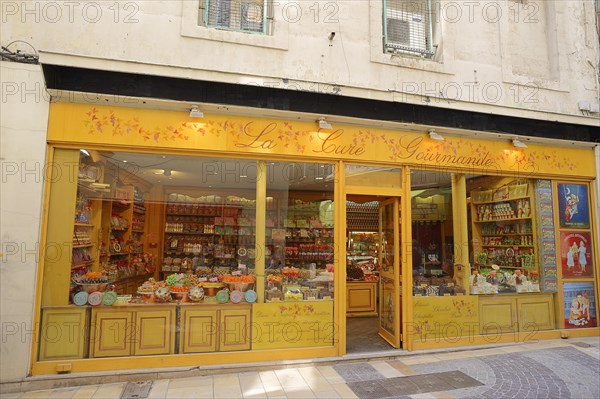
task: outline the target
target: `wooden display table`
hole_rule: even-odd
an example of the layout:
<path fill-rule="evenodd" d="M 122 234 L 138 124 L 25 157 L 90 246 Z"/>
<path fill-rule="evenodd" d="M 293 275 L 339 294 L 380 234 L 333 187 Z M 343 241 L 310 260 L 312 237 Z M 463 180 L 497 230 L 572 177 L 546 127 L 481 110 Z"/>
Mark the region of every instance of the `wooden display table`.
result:
<path fill-rule="evenodd" d="M 346 316 L 374 316 L 378 314 L 377 309 L 376 298 L 377 282 L 353 281 L 346 281 Z"/>

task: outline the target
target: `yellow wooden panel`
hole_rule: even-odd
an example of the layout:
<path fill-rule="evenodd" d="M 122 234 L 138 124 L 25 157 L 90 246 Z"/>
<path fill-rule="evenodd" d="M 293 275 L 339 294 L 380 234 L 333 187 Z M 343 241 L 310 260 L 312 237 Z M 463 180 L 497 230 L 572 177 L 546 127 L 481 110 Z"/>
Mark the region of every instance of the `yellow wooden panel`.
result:
<path fill-rule="evenodd" d="M 513 172 L 522 172 L 522 166 L 532 159 L 545 160 L 536 164 L 537 172 L 594 178 L 596 174 L 593 149 L 581 149 L 531 144 L 525 149 L 508 148 L 507 142 L 467 137 L 446 137 L 444 142 L 431 140 L 423 133 L 378 128 L 370 129 L 337 123 L 333 131 L 319 131 L 314 121 L 280 120 L 256 117 L 208 114 L 200 121 L 180 111 L 104 106 L 96 104 L 54 103 L 50 105 L 48 136 L 49 142 L 71 142 L 134 146 L 147 149 L 160 148 L 218 151 L 230 154 L 283 155 L 299 157 L 315 157 L 348 160 L 353 162 L 368 161 L 418 164 L 423 166 L 448 167 L 467 170 L 480 169 L 491 172 L 503 171 L 507 175 Z"/>
<path fill-rule="evenodd" d="M 72 253 L 71 246 L 73 239 L 74 222 L 77 186 L 77 180 L 69 177 L 72 173 L 76 173 L 79 160 L 79 150 L 55 149 L 51 167 L 46 172 L 47 176 L 52 176 L 49 196 L 46 241 L 44 248 L 44 270 L 42 286 L 42 306 L 69 305 L 69 291 L 71 272 L 71 263 Z"/>
<path fill-rule="evenodd" d="M 416 341 L 423 341 L 429 339 L 436 339 L 451 342 L 462 336 L 472 336 L 480 331 L 476 327 L 479 322 L 479 298 L 476 296 L 431 296 L 429 297 L 413 297 L 413 318 L 412 323 L 408 323 L 406 340 L 414 339 Z"/>
<path fill-rule="evenodd" d="M 219 324 L 219 334 L 220 338 L 219 345 L 219 351 L 225 351 L 250 350 L 251 319 L 251 312 L 250 307 L 246 309 L 224 309 L 220 311 Z"/>
<path fill-rule="evenodd" d="M 131 355 L 131 343 L 134 339 L 133 332 L 133 312 L 129 310 L 118 311 L 99 309 L 92 309 L 92 325 L 94 333 L 92 337 L 92 344 L 93 346 L 92 357 L 100 357 L 127 356 Z"/>
<path fill-rule="evenodd" d="M 508 332 L 515 331 L 517 327 L 516 299 L 513 297 L 494 296 L 490 297 L 480 298 L 479 303 L 480 325 L 480 334 L 497 334 L 501 332 Z"/>
<path fill-rule="evenodd" d="M 181 313 L 180 342 L 180 353 L 190 353 L 213 352 L 217 350 L 217 310 L 203 310 L 182 308 Z"/>
<path fill-rule="evenodd" d="M 255 303 L 252 307 L 252 323 L 251 327 L 252 349 L 274 349 L 308 347 L 333 346 L 338 339 L 339 332 L 334 322 L 333 301 L 329 300 L 321 301 L 275 302 L 259 304 Z"/>
<path fill-rule="evenodd" d="M 376 312 L 375 289 L 375 283 L 347 283 L 346 289 L 347 293 L 347 313 L 372 312 Z"/>
<path fill-rule="evenodd" d="M 76 307 L 64 307 L 66 308 L 43 309 L 42 314 L 42 322 L 40 338 L 40 345 L 39 360 L 79 359 L 85 357 L 88 330 L 86 308 Z"/>
<path fill-rule="evenodd" d="M 537 331 L 555 329 L 554 305 L 551 294 L 547 294 L 545 295 L 537 295 L 530 297 L 517 298 L 517 309 L 519 325 L 519 331 Z"/>
<path fill-rule="evenodd" d="M 135 314 L 135 335 L 136 337 L 134 351 L 134 355 L 147 355 L 168 354 L 174 352 L 175 308 L 168 308 L 170 309 L 150 310 L 138 309 Z"/>

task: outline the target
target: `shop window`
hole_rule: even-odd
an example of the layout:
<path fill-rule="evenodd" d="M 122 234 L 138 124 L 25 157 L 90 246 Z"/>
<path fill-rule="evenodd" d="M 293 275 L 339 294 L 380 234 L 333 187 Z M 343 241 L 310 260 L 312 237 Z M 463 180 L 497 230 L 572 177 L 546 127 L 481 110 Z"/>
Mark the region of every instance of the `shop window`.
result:
<path fill-rule="evenodd" d="M 454 220 L 452 212 L 452 203 L 451 174 L 443 171 L 411 170 L 411 177 L 412 257 L 408 260 L 412 263 L 413 277 L 413 294 L 417 296 L 442 296 L 464 294 L 466 290 L 458 284 L 454 274 Z"/>
<path fill-rule="evenodd" d="M 434 54 L 432 42 L 433 32 L 431 0 L 384 0 L 383 32 L 384 44 L 384 52 L 389 53 L 395 53 L 411 55 L 428 58 L 431 58 Z"/>
<path fill-rule="evenodd" d="M 272 16 L 273 12 L 271 2 L 266 0 L 200 0 L 199 11 L 199 24 L 211 28 L 249 33 L 269 34 L 271 29 Z"/>
<path fill-rule="evenodd" d="M 56 179 L 51 185 L 47 239 L 48 246 L 58 250 L 46 252 L 42 297 L 42 331 L 50 325 L 65 329 L 75 322 L 78 335 L 90 340 L 43 342 L 39 356 L 40 360 L 234 351 L 312 346 L 333 346 L 333 304 L 334 220 L 333 183 L 324 179 L 333 173 L 333 166 L 297 163 L 268 163 L 251 160 L 83 150 L 55 149 L 53 167 L 77 171 L 75 179 Z M 296 331 L 290 340 L 288 323 L 310 323 L 318 329 L 318 334 Z M 269 330 L 275 310 L 283 327 L 273 333 L 279 338 L 274 341 L 261 332 Z M 264 240 L 257 240 L 257 231 L 266 231 Z M 290 302 L 286 307 L 268 302 Z M 266 165 L 267 174 L 257 172 Z"/>
<path fill-rule="evenodd" d="M 267 201 L 266 240 L 266 285 L 265 301 L 333 300 L 334 224 L 333 179 L 326 179 L 334 173 L 333 165 L 321 164 L 268 162 L 267 167 Z"/>

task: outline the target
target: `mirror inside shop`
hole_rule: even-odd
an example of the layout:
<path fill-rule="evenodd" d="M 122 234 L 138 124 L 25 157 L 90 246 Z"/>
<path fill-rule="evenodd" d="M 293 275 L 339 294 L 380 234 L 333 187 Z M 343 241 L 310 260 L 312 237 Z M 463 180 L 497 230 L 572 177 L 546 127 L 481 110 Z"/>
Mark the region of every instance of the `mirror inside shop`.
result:
<path fill-rule="evenodd" d="M 334 298 L 334 164 L 249 160 L 87 150 L 80 150 L 69 293 L 64 293 L 72 304 L 155 303 L 171 302 L 208 303 L 330 300 Z M 539 292 L 536 231 L 534 220 L 534 181 L 504 177 L 472 175 L 466 176 L 468 243 L 455 243 L 452 198 L 452 173 L 439 171 L 411 170 L 411 243 L 401 239 L 401 252 L 411 250 L 409 257 L 401 256 L 400 267 L 412 267 L 412 295 L 433 296 L 530 292 Z M 348 304 L 348 315 L 375 315 L 379 314 L 379 271 L 382 260 L 380 210 L 385 197 L 349 195 L 346 199 L 346 261 L 346 281 L 373 283 L 374 300 L 367 306 L 354 309 Z M 468 251 L 469 265 L 456 265 L 456 251 Z M 260 180 L 259 174 L 263 167 L 267 178 Z"/>

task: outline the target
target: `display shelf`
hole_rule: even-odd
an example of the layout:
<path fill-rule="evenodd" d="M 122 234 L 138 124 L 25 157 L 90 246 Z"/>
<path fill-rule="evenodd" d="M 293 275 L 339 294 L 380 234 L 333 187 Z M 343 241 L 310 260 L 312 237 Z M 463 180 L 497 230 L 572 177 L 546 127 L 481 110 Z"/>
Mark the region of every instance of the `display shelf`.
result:
<path fill-rule="evenodd" d="M 520 221 L 525 220 L 529 220 L 532 218 L 530 217 L 525 217 L 523 218 L 510 218 L 502 219 L 482 220 L 474 220 L 475 223 L 488 223 L 501 222 Z"/>
<path fill-rule="evenodd" d="M 74 223 L 74 226 L 77 227 L 94 227 L 94 225 L 93 224 L 79 223 Z"/>
<path fill-rule="evenodd" d="M 516 232 L 514 233 L 508 233 L 490 234 L 480 234 L 481 237 L 486 237 L 505 236 L 517 236 L 530 235 L 534 234 L 530 232 L 528 233 L 520 233 Z"/>
<path fill-rule="evenodd" d="M 80 248 L 93 247 L 94 245 L 93 243 L 90 243 L 86 244 L 74 244 L 72 247 L 73 249 Z"/>
<path fill-rule="evenodd" d="M 512 248 L 517 247 L 534 248 L 534 245 L 522 245 L 518 244 L 506 245 L 489 245 L 483 244 L 482 247 L 499 248 Z"/>
<path fill-rule="evenodd" d="M 491 269 L 493 264 L 503 269 L 537 272 L 537 250 L 536 219 L 534 199 L 529 195 L 508 195 L 509 192 L 517 192 L 525 194 L 529 183 L 516 185 L 504 179 L 505 184 L 498 187 L 493 187 L 485 191 L 473 191 L 470 197 L 481 199 L 478 202 L 474 201 L 471 207 L 473 239 L 474 265 L 476 269 Z M 493 196 L 503 194 L 501 199 L 491 200 Z M 517 187 L 511 190 L 507 187 Z"/>
<path fill-rule="evenodd" d="M 502 203 L 510 201 L 514 201 L 522 199 L 529 199 L 529 196 L 521 196 L 517 197 L 504 199 L 494 200 L 479 202 L 473 202 L 474 205 L 478 205 L 493 204 Z"/>

